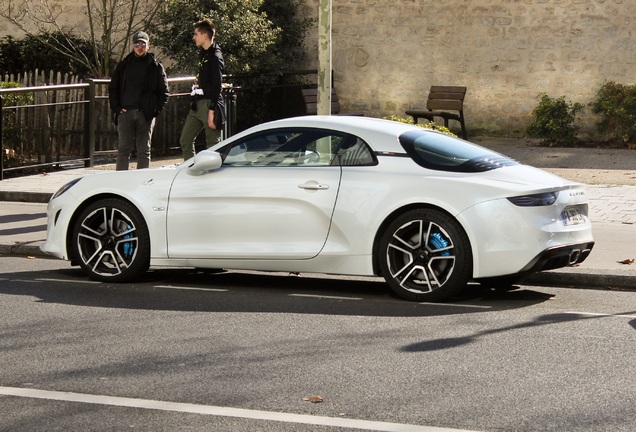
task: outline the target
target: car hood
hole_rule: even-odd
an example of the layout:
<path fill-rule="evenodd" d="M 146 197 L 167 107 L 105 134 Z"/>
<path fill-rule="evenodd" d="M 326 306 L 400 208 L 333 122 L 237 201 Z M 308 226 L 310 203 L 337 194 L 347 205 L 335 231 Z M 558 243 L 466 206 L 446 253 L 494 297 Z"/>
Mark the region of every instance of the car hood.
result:
<path fill-rule="evenodd" d="M 93 174 L 83 176 L 79 182 L 69 189 L 66 193 L 72 195 L 79 200 L 84 200 L 87 196 L 96 195 L 102 193 L 114 193 L 126 197 L 130 197 L 133 201 L 135 196 L 144 195 L 167 196 L 169 190 L 173 180 L 177 173 L 185 167 L 173 165 L 175 166 L 170 166 L 137 170 L 100 172 Z"/>

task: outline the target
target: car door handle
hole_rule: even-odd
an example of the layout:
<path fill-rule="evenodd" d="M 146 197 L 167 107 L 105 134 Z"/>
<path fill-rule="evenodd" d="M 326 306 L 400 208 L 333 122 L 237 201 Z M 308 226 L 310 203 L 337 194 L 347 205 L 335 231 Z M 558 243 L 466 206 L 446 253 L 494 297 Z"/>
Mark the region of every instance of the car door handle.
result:
<path fill-rule="evenodd" d="M 302 189 L 311 190 L 325 190 L 329 189 L 329 185 L 323 184 L 318 183 L 320 182 L 315 181 L 311 180 L 313 181 L 308 181 L 303 184 L 299 184 L 298 187 Z"/>

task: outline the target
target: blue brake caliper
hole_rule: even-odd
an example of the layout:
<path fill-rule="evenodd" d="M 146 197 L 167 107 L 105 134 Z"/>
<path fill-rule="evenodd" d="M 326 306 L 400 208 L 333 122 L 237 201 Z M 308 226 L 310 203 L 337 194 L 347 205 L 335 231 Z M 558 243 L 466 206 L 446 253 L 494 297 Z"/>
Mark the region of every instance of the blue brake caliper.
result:
<path fill-rule="evenodd" d="M 429 240 L 429 246 L 436 250 L 442 249 L 448 247 L 449 243 L 439 232 L 435 232 L 430 235 Z M 445 250 L 441 252 L 441 256 L 449 256 L 451 251 Z"/>
<path fill-rule="evenodd" d="M 134 242 L 127 242 L 123 243 L 123 254 L 124 258 L 128 259 L 132 257 L 134 252 Z M 123 237 L 125 239 L 134 237 L 133 236 L 132 231 L 131 233 L 127 234 Z M 128 225 L 126 228 L 127 230 L 131 230 L 132 226 Z"/>

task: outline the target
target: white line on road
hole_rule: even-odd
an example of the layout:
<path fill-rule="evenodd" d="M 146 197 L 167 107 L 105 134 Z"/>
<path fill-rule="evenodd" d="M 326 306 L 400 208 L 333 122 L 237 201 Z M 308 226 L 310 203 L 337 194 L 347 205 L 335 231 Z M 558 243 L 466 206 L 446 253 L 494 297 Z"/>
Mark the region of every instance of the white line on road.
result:
<path fill-rule="evenodd" d="M 71 402 L 146 409 L 198 414 L 283 422 L 359 429 L 371 431 L 400 432 L 471 432 L 466 430 L 415 425 L 330 417 L 286 413 L 194 404 L 170 402 L 152 400 L 66 392 L 8 387 L 0 387 L 1 395 Z"/>
<path fill-rule="evenodd" d="M 55 282 L 73 283 L 90 284 L 101 284 L 101 282 L 88 280 L 70 280 L 66 279 L 48 278 L 37 278 L 36 280 L 40 281 Z"/>
<path fill-rule="evenodd" d="M 601 313 L 583 312 L 571 311 L 567 311 L 563 313 L 569 314 L 584 315 L 589 316 L 610 317 L 618 317 L 625 318 L 636 319 L 636 315 L 631 315 L 613 314 Z"/>
<path fill-rule="evenodd" d="M 437 306 L 448 307 L 462 307 L 467 308 L 488 309 L 492 309 L 492 306 L 480 305 L 465 304 L 451 303 L 439 303 L 425 302 L 421 302 L 418 304 L 427 305 Z"/>
<path fill-rule="evenodd" d="M 363 300 L 363 298 L 348 297 L 336 296 L 318 295 L 302 294 L 301 294 L 291 294 L 288 296 L 293 297 L 298 297 L 317 298 L 328 299 L 349 300 Z"/>
<path fill-rule="evenodd" d="M 155 285 L 154 288 L 171 289 L 181 290 L 200 291 L 221 292 L 226 292 L 230 290 L 226 289 L 209 288 L 191 287 L 181 286 L 163 285 Z"/>

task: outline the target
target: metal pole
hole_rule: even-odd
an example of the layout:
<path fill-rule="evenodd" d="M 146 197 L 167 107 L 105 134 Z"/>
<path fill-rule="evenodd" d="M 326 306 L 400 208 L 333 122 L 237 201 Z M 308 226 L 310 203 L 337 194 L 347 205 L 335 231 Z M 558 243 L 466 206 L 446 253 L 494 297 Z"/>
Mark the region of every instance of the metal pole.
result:
<path fill-rule="evenodd" d="M 232 89 L 231 96 L 231 111 L 230 115 L 231 117 L 230 130 L 228 136 L 229 137 L 237 133 L 237 94 L 235 89 Z"/>
<path fill-rule="evenodd" d="M 96 121 L 95 116 L 96 98 L 95 83 L 93 79 L 88 79 L 89 86 L 85 89 L 85 98 L 87 102 L 85 108 L 85 123 L 84 146 L 85 167 L 94 167 L 95 142 L 95 131 Z"/>
<path fill-rule="evenodd" d="M 332 0 L 320 0 L 319 13 L 319 59 L 318 82 L 317 115 L 331 115 L 331 93 L 332 84 L 331 80 L 332 60 L 332 39 L 331 35 L 332 19 Z"/>
<path fill-rule="evenodd" d="M 3 97 L 0 93 L 0 149 L 2 150 L 2 154 L 0 158 L 0 181 L 4 180 L 3 174 L 4 170 L 3 166 L 5 154 L 5 152 L 3 144 L 3 116 L 2 112 L 3 104 Z"/>
<path fill-rule="evenodd" d="M 225 102 L 226 122 L 224 128 L 224 132 L 223 139 L 227 139 L 237 133 L 237 95 L 235 87 L 229 87 L 223 89 L 224 96 Z"/>

